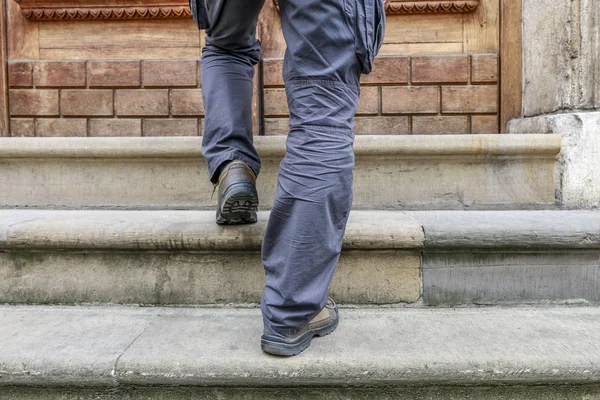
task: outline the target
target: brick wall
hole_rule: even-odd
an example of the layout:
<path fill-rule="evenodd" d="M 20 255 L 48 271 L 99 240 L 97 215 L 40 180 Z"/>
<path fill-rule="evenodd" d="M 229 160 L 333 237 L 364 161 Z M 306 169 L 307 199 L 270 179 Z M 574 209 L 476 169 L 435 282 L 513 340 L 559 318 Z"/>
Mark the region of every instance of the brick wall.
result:
<path fill-rule="evenodd" d="M 198 60 L 72 61 L 25 61 L 11 60 L 8 65 L 10 130 L 12 136 L 148 136 L 201 135 L 204 113 Z M 383 57 L 376 60 L 373 73 L 363 77 L 360 102 L 356 120 L 356 133 L 361 134 L 441 134 L 498 133 L 498 59 L 496 54 L 465 55 L 396 57 Z M 288 112 L 281 74 L 282 59 L 264 61 L 264 131 L 266 135 L 286 134 L 288 130 Z"/>
<path fill-rule="evenodd" d="M 96 61 L 13 61 L 8 64 L 10 127 L 11 136 L 146 136 L 199 135 L 202 131 L 203 107 L 198 60 Z"/>
<path fill-rule="evenodd" d="M 362 77 L 361 97 L 357 113 L 355 130 L 357 134 L 449 134 L 498 133 L 498 58 L 496 54 L 465 55 L 394 57 L 382 57 L 377 59 L 372 73 Z M 266 60 L 264 66 L 264 83 L 265 135 L 287 134 L 288 113 L 281 75 L 283 60 Z"/>

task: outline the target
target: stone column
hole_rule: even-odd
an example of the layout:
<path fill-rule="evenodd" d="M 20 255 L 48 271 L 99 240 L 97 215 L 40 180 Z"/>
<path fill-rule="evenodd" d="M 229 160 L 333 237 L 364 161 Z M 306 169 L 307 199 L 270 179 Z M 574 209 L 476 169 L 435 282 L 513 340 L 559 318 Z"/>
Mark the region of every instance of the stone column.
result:
<path fill-rule="evenodd" d="M 554 133 L 563 135 L 563 143 L 558 165 L 557 203 L 564 208 L 600 208 L 600 0 L 523 0 L 523 101 L 522 118 L 510 121 L 507 128 L 509 133 Z"/>

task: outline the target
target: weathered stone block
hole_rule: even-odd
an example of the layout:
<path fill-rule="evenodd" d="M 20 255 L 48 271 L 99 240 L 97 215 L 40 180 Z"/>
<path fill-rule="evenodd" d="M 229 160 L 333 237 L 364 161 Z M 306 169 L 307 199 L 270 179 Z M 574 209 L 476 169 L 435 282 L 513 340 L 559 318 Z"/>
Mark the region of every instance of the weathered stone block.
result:
<path fill-rule="evenodd" d="M 89 87 L 139 87 L 141 83 L 141 69 L 139 61 L 89 61 L 87 64 L 87 78 Z"/>
<path fill-rule="evenodd" d="M 409 133 L 409 118 L 405 116 L 395 116 L 391 117 L 359 117 L 355 118 L 355 134 L 376 135 L 404 135 Z"/>
<path fill-rule="evenodd" d="M 125 89 L 116 91 L 116 102 L 115 100 L 116 114 L 119 116 L 167 116 L 169 113 L 169 97 L 167 89 L 147 89 L 129 90 Z"/>
<path fill-rule="evenodd" d="M 9 87 L 15 88 L 20 87 L 28 88 L 33 86 L 33 62 L 12 62 L 8 64 L 8 81 Z"/>
<path fill-rule="evenodd" d="M 85 87 L 86 83 L 85 62 L 69 61 L 41 61 L 35 63 L 33 72 L 34 82 L 36 87 Z"/>
<path fill-rule="evenodd" d="M 409 70 L 409 61 L 408 57 L 377 57 L 374 62 L 373 68 L 370 74 L 361 76 L 361 84 L 403 84 L 408 82 Z"/>
<path fill-rule="evenodd" d="M 203 116 L 205 113 L 201 89 L 173 89 L 171 92 L 171 114 L 174 116 Z"/>
<path fill-rule="evenodd" d="M 58 116 L 59 112 L 59 94 L 58 90 L 27 90 L 15 89 L 9 91 L 9 96 L 10 112 L 11 116 Z"/>
<path fill-rule="evenodd" d="M 387 114 L 406 113 L 404 114 L 417 113 L 438 113 L 440 108 L 439 101 L 439 87 L 382 87 L 382 113 Z"/>
<path fill-rule="evenodd" d="M 468 134 L 469 132 L 468 116 L 416 116 L 412 118 L 412 134 Z"/>
<path fill-rule="evenodd" d="M 145 87 L 194 87 L 198 86 L 198 62 L 195 60 L 147 60 L 142 62 L 142 82 Z"/>
<path fill-rule="evenodd" d="M 508 133 L 549 133 L 560 134 L 563 138 L 557 174 L 560 180 L 557 196 L 557 200 L 565 207 L 574 208 L 600 207 L 600 112 L 592 112 L 588 113 L 575 113 L 551 115 L 511 120 L 508 125 Z"/>
<path fill-rule="evenodd" d="M 64 137 L 87 136 L 87 119 L 63 119 L 65 118 L 57 119 L 42 119 L 38 118 L 36 121 L 36 132 L 37 136 L 56 137 Z"/>
<path fill-rule="evenodd" d="M 85 90 L 62 90 L 60 100 L 61 114 L 64 116 L 113 116 L 113 90 L 101 90 L 87 89 Z"/>
<path fill-rule="evenodd" d="M 145 119 L 143 126 L 143 136 L 197 136 L 199 128 L 197 119 L 170 118 L 172 119 Z"/>
<path fill-rule="evenodd" d="M 442 113 L 496 113 L 498 110 L 498 86 L 446 86 L 442 87 Z"/>
<path fill-rule="evenodd" d="M 356 114 L 359 115 L 375 115 L 379 113 L 379 108 L 380 98 L 379 93 L 380 87 L 362 87 L 361 90 L 359 101 Z"/>
<path fill-rule="evenodd" d="M 12 118 L 10 121 L 10 136 L 17 137 L 28 137 L 35 136 L 35 122 L 33 118 Z"/>
<path fill-rule="evenodd" d="M 498 80 L 498 57 L 495 53 L 490 55 L 473 55 L 471 61 L 471 83 L 496 83 Z"/>
<path fill-rule="evenodd" d="M 141 136 L 141 119 L 117 119 L 115 118 L 105 119 L 99 118 L 101 119 L 89 119 L 89 136 L 93 137 L 100 136 Z"/>
<path fill-rule="evenodd" d="M 455 55 L 451 56 L 421 56 L 412 58 L 412 70 L 411 83 L 467 83 L 469 78 L 469 57 L 465 55 Z"/>

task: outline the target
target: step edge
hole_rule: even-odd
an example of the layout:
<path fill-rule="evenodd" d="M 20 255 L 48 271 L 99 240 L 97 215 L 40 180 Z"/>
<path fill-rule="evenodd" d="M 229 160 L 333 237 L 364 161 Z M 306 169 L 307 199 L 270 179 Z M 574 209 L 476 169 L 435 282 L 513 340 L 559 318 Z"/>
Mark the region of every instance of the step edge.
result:
<path fill-rule="evenodd" d="M 539 158 L 552 158 L 557 156 L 561 147 L 561 135 L 552 134 L 508 135 L 489 134 L 485 135 L 429 135 L 417 136 L 395 135 L 374 135 L 356 136 L 354 146 L 355 156 L 362 157 L 391 156 L 395 157 L 460 156 L 484 157 L 491 156 L 515 156 Z M 5 158 L 202 158 L 202 137 L 107 137 L 85 138 L 78 137 L 44 138 L 1 138 L 0 143 L 0 159 Z M 254 143 L 261 157 L 270 158 L 279 158 L 285 154 L 286 144 L 286 137 L 282 136 L 254 137 Z"/>

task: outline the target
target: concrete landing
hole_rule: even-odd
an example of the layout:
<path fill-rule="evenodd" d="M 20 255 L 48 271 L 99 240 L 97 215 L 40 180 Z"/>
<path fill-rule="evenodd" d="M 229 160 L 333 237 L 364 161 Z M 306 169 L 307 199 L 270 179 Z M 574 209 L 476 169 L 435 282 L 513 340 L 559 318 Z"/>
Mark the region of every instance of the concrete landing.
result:
<path fill-rule="evenodd" d="M 75 387 L 119 389 L 139 385 L 156 388 L 176 386 L 195 387 L 269 388 L 342 387 L 429 387 L 443 385 L 480 387 L 550 385 L 600 385 L 600 308 L 574 307 L 427 309 L 411 308 L 341 309 L 341 322 L 337 332 L 325 338 L 315 339 L 309 350 L 294 358 L 278 358 L 262 353 L 259 346 L 262 323 L 258 309 L 98 307 L 57 307 L 1 306 L 0 314 L 0 393 L 41 386 L 58 390 Z"/>

